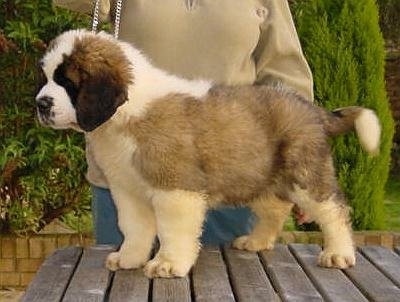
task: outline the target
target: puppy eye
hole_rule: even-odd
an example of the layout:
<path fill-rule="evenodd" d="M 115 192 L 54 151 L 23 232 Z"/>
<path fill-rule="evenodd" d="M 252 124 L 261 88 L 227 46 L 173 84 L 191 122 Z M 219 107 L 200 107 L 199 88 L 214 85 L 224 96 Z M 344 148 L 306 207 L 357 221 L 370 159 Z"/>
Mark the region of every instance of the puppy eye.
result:
<path fill-rule="evenodd" d="M 54 81 L 59 85 L 65 87 L 65 88 L 70 87 L 75 85 L 65 74 L 65 68 L 64 64 L 60 64 L 56 69 L 54 73 Z"/>
<path fill-rule="evenodd" d="M 65 64 L 60 64 L 56 69 L 53 76 L 54 82 L 63 87 L 67 92 L 71 99 L 72 104 L 75 105 L 77 101 L 77 97 L 79 92 L 79 88 L 77 84 L 74 83 L 71 79 L 66 76 Z"/>
<path fill-rule="evenodd" d="M 56 71 L 54 75 L 54 80 L 58 85 L 63 86 L 66 90 L 70 89 L 75 88 L 75 83 L 67 77 L 62 73 Z"/>

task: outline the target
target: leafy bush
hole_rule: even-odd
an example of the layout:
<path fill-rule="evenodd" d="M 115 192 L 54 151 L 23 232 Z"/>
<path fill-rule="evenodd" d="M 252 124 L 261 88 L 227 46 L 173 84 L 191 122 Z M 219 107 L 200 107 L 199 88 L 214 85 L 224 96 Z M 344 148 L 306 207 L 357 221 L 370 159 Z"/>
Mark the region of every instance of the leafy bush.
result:
<path fill-rule="evenodd" d="M 2 1 L 0 9 L 0 44 L 0 157 L 0 232 L 25 232 L 37 231 L 53 219 L 74 210 L 78 215 L 89 209 L 90 199 L 89 189 L 84 178 L 86 167 L 83 147 L 83 137 L 77 133 L 56 131 L 40 126 L 36 118 L 34 97 L 36 93 L 37 63 L 44 50 L 47 43 L 58 34 L 73 27 L 88 26 L 88 20 L 81 16 L 62 10 L 53 8 L 50 0 L 41 0 L 17 1 Z"/>
<path fill-rule="evenodd" d="M 379 27 L 378 10 L 374 0 L 304 0 L 295 2 L 292 6 L 299 34 L 305 54 L 310 64 L 314 76 L 316 100 L 323 106 L 331 109 L 351 105 L 360 105 L 376 110 L 382 125 L 382 137 L 380 155 L 374 158 L 369 156 L 361 150 L 360 145 L 354 135 L 348 135 L 334 139 L 333 148 L 339 179 L 353 209 L 353 224 L 356 229 L 380 229 L 384 227 L 384 190 L 388 175 L 393 132 L 393 122 L 385 90 L 384 75 L 384 64 L 385 58 L 384 41 Z"/>

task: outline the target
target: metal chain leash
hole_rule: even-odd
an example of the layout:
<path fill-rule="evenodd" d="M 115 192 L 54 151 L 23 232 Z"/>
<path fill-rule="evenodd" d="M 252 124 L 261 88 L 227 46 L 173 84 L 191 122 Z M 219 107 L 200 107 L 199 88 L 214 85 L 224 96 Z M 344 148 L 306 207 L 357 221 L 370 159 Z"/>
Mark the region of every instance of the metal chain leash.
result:
<path fill-rule="evenodd" d="M 99 22 L 99 14 L 100 0 L 95 0 L 93 3 L 92 23 L 92 32 L 96 33 L 95 32 L 97 31 L 97 27 Z"/>
<path fill-rule="evenodd" d="M 115 8 L 115 12 L 114 27 L 114 36 L 117 40 L 118 39 L 120 27 L 121 16 L 122 6 L 122 0 L 117 0 Z"/>
<path fill-rule="evenodd" d="M 119 34 L 122 6 L 122 0 L 117 0 L 115 6 L 114 30 L 114 38 L 118 38 Z M 100 0 L 94 0 L 93 6 L 92 23 L 92 32 L 97 32 L 97 28 L 99 23 Z"/>

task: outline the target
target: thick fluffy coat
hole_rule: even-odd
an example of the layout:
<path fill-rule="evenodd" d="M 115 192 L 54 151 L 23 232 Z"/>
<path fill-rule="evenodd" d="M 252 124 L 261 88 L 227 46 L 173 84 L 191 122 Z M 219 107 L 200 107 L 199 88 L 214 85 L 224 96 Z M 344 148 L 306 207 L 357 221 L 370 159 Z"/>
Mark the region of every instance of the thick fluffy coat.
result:
<path fill-rule="evenodd" d="M 216 87 L 205 81 L 190 81 L 170 75 L 152 66 L 138 50 L 103 33 L 95 34 L 84 31 L 70 31 L 58 37 L 42 60 L 43 68 L 47 81 L 37 96 L 39 118 L 43 124 L 58 128 L 72 128 L 84 132 L 96 161 L 106 178 L 118 210 L 119 224 L 125 238 L 120 250 L 108 256 L 107 265 L 110 269 L 135 268 L 145 264 L 145 274 L 150 277 L 184 276 L 195 262 L 200 247 L 198 239 L 207 208 L 221 204 L 250 206 L 259 218 L 251 234 L 236 239 L 233 244 L 237 248 L 249 250 L 271 249 L 293 204 L 297 204 L 321 226 L 325 242 L 319 262 L 323 266 L 344 268 L 354 265 L 355 258 L 347 205 L 337 183 L 327 137 L 344 133 L 355 128 L 364 147 L 373 154 L 378 149 L 380 129 L 378 120 L 372 111 L 358 107 L 347 107 L 331 113 L 309 103 L 296 94 L 281 87 L 256 86 Z M 148 261 L 153 240 L 157 234 L 160 240 L 160 249 L 154 258 Z"/>

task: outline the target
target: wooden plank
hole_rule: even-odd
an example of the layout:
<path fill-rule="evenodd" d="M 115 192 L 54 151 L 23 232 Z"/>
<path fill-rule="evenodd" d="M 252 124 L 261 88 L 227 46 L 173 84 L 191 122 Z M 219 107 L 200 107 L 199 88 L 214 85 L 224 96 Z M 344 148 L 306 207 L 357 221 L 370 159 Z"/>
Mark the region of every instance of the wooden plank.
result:
<path fill-rule="evenodd" d="M 229 275 L 231 280 L 235 296 L 238 301 L 278 301 L 278 297 L 271 284 L 268 278 L 257 254 L 252 252 L 248 252 L 226 248 L 225 247 L 224 253 L 228 268 Z"/>
<path fill-rule="evenodd" d="M 184 302 L 190 302 L 191 300 L 190 280 L 188 276 L 183 278 L 174 278 L 170 279 L 162 278 L 157 278 L 153 280 L 152 301 L 155 302 L 177 302 L 175 301 Z"/>
<path fill-rule="evenodd" d="M 68 247 L 68 248 L 57 250 L 44 261 L 33 280 L 27 289 L 22 301 L 32 302 L 35 301 L 60 301 L 78 263 L 82 253 L 82 248 L 76 247 Z"/>
<path fill-rule="evenodd" d="M 323 268 L 318 266 L 317 263 L 318 256 L 322 250 L 318 245 L 312 244 L 290 244 L 289 248 L 300 263 L 302 267 L 326 301 L 368 301 L 351 281 L 347 277 L 341 270 L 329 268 Z"/>
<path fill-rule="evenodd" d="M 114 248 L 105 244 L 104 246 L 96 246 L 85 249 L 80 262 L 65 294 L 63 301 L 69 301 L 73 302 L 82 301 L 103 301 L 105 298 L 110 279 L 111 279 L 111 272 L 106 269 L 104 263 L 108 254 L 114 250 Z"/>
<path fill-rule="evenodd" d="M 120 270 L 115 272 L 110 293 L 109 301 L 113 302 L 132 301 L 136 301 L 140 302 L 148 301 L 150 284 L 150 280 L 144 276 L 142 269 L 137 269 L 133 270 Z"/>
<path fill-rule="evenodd" d="M 381 246 L 364 246 L 359 248 L 363 255 L 372 263 L 386 276 L 400 288 L 400 258 L 397 254 L 390 250 Z"/>
<path fill-rule="evenodd" d="M 283 301 L 303 301 L 307 302 L 312 301 L 323 301 L 322 297 L 315 288 L 293 256 L 290 252 L 287 246 L 277 244 L 274 249 L 275 250 L 261 252 L 261 256 L 265 267 L 266 267 L 267 272 L 271 278 L 274 286 Z"/>
<path fill-rule="evenodd" d="M 372 264 L 359 253 L 357 251 L 356 258 L 356 264 L 354 267 L 344 270 L 344 271 L 349 277 L 357 286 L 361 291 L 369 300 L 376 301 L 399 301 L 400 293 L 400 289 L 390 280 L 385 276 Z"/>
<path fill-rule="evenodd" d="M 208 302 L 235 301 L 235 299 L 230 285 L 226 267 L 223 260 L 220 250 L 217 248 L 208 247 L 202 249 L 196 264 L 193 269 L 192 277 L 193 279 L 193 286 L 195 301 L 198 302 Z"/>

